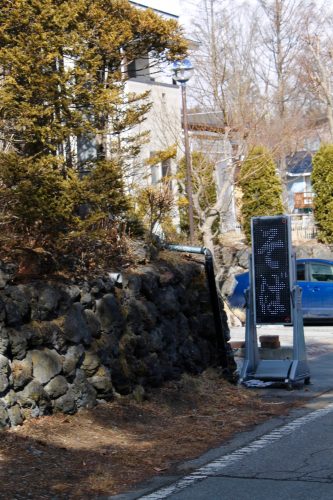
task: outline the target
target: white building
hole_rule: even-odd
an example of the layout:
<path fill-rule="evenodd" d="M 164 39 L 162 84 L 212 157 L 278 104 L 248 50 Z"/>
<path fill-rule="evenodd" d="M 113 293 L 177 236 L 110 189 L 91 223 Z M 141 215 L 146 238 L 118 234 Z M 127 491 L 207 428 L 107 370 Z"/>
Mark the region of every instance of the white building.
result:
<path fill-rule="evenodd" d="M 148 167 L 146 161 L 157 153 L 178 144 L 182 133 L 181 126 L 181 112 L 179 87 L 173 80 L 173 74 L 170 66 L 158 64 L 150 54 L 143 54 L 142 57 L 130 62 L 127 67 L 129 79 L 126 84 L 126 91 L 139 94 L 149 91 L 149 100 L 152 106 L 143 123 L 136 127 L 132 132 L 136 133 L 149 132 L 148 141 L 143 145 L 140 155 L 134 160 L 133 169 L 133 178 L 139 177 L 140 183 L 153 184 L 157 182 L 165 175 L 174 174 L 176 170 L 176 159 L 167 160 L 160 164 Z M 171 0 L 164 2 L 157 0 L 139 0 L 130 2 L 136 7 L 144 9 L 150 8 L 163 17 L 178 20 L 180 11 L 179 0 Z"/>

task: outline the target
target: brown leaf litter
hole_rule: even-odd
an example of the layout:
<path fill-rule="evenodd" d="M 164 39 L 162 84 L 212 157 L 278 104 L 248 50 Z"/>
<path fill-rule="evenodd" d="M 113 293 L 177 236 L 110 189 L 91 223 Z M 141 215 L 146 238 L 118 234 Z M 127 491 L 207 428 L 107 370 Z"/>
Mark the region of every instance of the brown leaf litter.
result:
<path fill-rule="evenodd" d="M 0 499 L 95 499 L 102 495 L 111 495 L 128 490 L 137 483 L 155 475 L 171 471 L 182 460 L 196 457 L 209 449 L 226 441 L 236 434 L 276 415 L 286 414 L 293 403 L 263 399 L 257 392 L 228 384 L 211 369 L 199 377 L 184 376 L 179 382 L 170 382 L 162 388 L 151 391 L 142 403 L 128 397 L 118 399 L 110 403 L 101 404 L 93 410 L 85 410 L 73 416 L 55 415 L 27 421 L 23 425 L 0 434 Z"/>

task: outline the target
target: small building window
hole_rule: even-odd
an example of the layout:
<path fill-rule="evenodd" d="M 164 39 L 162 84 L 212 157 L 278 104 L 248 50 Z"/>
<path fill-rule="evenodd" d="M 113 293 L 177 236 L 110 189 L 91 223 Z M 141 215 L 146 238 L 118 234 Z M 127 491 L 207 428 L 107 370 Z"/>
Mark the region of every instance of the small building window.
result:
<path fill-rule="evenodd" d="M 171 162 L 170 158 L 166 159 L 167 160 L 162 161 L 162 177 L 166 177 L 171 175 Z"/>

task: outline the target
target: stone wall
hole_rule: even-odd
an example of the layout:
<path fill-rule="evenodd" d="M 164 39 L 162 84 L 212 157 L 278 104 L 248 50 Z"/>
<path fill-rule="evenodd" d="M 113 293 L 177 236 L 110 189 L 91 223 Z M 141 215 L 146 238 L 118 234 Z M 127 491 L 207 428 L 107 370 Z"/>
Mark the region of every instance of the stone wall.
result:
<path fill-rule="evenodd" d="M 153 266 L 138 267 L 133 271 L 122 274 L 122 283 L 115 283 L 110 274 L 91 281 L 73 282 L 37 281 L 21 284 L 13 284 L 14 267 L 1 263 L 0 268 L 0 429 L 22 423 L 25 418 L 50 414 L 55 411 L 72 414 L 81 408 L 91 408 L 100 400 L 110 400 L 117 394 L 126 395 L 132 393 L 138 397 L 144 393 L 145 388 L 158 386 L 167 380 L 177 378 L 184 372 L 197 373 L 216 362 L 215 333 L 213 319 L 203 266 L 182 260 L 172 264 L 162 261 Z"/>

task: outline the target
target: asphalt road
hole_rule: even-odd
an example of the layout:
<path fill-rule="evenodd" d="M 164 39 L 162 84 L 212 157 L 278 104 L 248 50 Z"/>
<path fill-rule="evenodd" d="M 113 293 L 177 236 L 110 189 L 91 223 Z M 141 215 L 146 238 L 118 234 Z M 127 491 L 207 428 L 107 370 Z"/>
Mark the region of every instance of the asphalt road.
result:
<path fill-rule="evenodd" d="M 333 493 L 333 402 L 318 410 L 309 413 L 253 441 L 249 444 L 204 466 L 173 484 L 152 494 L 140 497 L 149 500 L 158 500 L 166 498 L 171 498 L 175 500 L 203 500 L 210 499 L 233 500 L 239 499 L 246 500 L 264 500 L 271 499 L 278 500 L 303 499 L 307 498 L 325 500 L 332 500 Z"/>
<path fill-rule="evenodd" d="M 283 389 L 265 389 L 264 393 L 269 397 L 270 391 L 274 391 L 273 397 L 304 399 L 304 407 L 294 410 L 288 417 L 278 417 L 263 424 L 250 431 L 238 434 L 233 440 L 218 449 L 212 450 L 200 458 L 180 465 L 176 476 L 161 476 L 127 494 L 110 497 L 115 500 L 132 500 L 140 498 L 144 500 L 160 500 L 166 498 L 178 500 L 293 500 L 309 498 L 313 500 L 333 500 L 333 326 L 321 327 L 306 327 L 305 332 L 311 375 L 311 384 L 298 390 L 290 391 Z M 259 332 L 279 334 L 282 345 L 292 345 L 292 329 L 281 327 L 267 328 Z M 232 329 L 231 336 L 233 340 L 241 340 L 244 335 L 244 329 Z"/>

